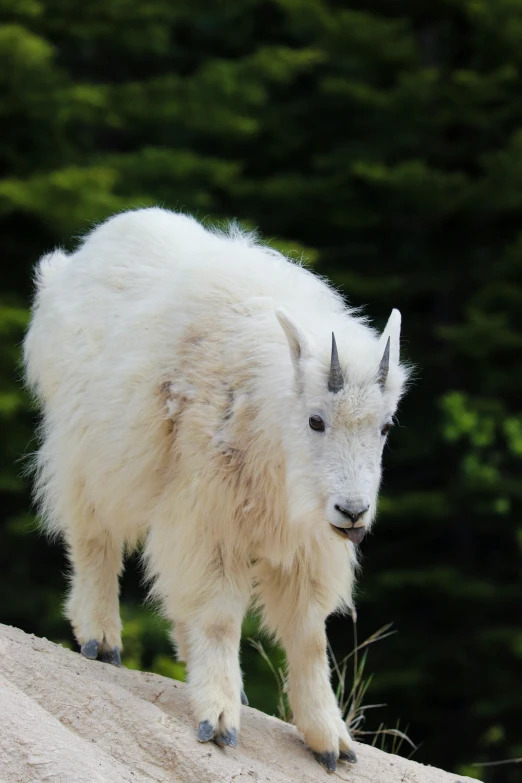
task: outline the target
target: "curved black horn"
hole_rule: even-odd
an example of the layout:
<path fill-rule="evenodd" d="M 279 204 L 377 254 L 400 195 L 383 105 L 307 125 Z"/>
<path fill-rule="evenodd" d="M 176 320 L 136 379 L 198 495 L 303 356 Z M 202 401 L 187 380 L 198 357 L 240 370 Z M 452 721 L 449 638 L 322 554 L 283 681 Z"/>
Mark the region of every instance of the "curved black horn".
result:
<path fill-rule="evenodd" d="M 389 370 L 390 352 L 390 337 L 388 337 L 384 353 L 379 366 L 377 376 L 377 380 L 381 388 L 383 390 L 387 379 Z"/>
<path fill-rule="evenodd" d="M 328 390 L 334 393 L 341 391 L 344 385 L 344 380 L 340 365 L 335 337 L 334 333 L 332 331 L 332 348 L 330 369 L 328 381 Z"/>

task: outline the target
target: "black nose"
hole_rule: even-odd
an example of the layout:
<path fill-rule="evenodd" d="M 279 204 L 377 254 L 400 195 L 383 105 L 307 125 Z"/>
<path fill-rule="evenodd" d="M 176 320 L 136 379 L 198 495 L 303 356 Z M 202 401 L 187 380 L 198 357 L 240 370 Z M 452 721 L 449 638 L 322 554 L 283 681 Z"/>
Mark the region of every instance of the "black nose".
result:
<path fill-rule="evenodd" d="M 352 505 L 347 503 L 342 505 L 336 504 L 335 509 L 348 518 L 354 523 L 362 517 L 369 509 L 369 505 L 364 506 L 364 507 L 359 504 L 354 504 Z"/>

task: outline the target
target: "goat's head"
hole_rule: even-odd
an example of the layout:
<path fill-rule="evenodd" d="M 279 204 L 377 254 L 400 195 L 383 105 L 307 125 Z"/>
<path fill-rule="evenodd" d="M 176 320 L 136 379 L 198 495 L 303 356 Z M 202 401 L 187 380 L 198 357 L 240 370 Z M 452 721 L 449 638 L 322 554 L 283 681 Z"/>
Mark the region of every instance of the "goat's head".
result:
<path fill-rule="evenodd" d="M 360 542 L 374 519 L 381 474 L 381 462 L 383 449 L 408 372 L 399 364 L 399 352 L 401 316 L 398 310 L 393 310 L 383 333 L 377 340 L 364 324 L 356 324 L 352 345 L 343 345 L 343 334 L 333 335 L 328 357 L 311 344 L 306 334 L 285 311 L 278 309 L 276 314 L 288 341 L 296 379 L 296 395 L 295 408 L 300 433 L 296 433 L 300 446 L 299 451 L 303 458 L 302 478 L 315 484 L 306 490 L 319 501 L 327 521 L 338 534 L 356 543 Z"/>

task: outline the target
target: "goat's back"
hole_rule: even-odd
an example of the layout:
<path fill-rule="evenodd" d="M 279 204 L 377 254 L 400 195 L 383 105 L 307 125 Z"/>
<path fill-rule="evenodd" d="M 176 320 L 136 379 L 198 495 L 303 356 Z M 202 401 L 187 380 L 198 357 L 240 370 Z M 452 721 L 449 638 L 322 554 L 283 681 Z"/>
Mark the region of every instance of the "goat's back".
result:
<path fill-rule="evenodd" d="M 281 304 L 312 332 L 315 324 L 327 348 L 334 319 L 344 326 L 347 321 L 340 298 L 321 280 L 273 250 L 257 245 L 254 237 L 231 227 L 225 233 L 207 231 L 192 218 L 156 208 L 120 214 L 93 230 L 70 257 L 59 251 L 42 258 L 37 273 L 37 291 L 31 324 L 24 345 L 28 381 L 44 405 L 43 445 L 39 455 L 39 492 L 53 528 L 61 527 L 56 507 L 71 489 L 60 485 L 61 477 L 75 483 L 110 516 L 145 516 L 154 497 L 160 493 L 169 470 L 168 403 L 165 390 L 172 381 L 199 386 L 209 438 L 221 405 L 226 405 L 230 378 L 252 371 L 252 363 L 261 364 L 258 374 L 268 385 L 277 376 L 277 392 L 293 381 L 287 342 L 273 311 Z M 363 328 L 353 319 L 353 328 Z"/>

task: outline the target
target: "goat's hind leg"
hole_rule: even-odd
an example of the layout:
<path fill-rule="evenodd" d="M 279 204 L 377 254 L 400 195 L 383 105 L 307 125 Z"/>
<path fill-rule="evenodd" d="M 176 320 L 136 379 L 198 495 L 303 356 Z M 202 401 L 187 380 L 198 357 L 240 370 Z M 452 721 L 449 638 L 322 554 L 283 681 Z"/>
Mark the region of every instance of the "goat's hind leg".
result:
<path fill-rule="evenodd" d="M 121 621 L 119 611 L 119 577 L 122 567 L 122 543 L 95 518 L 95 512 L 90 510 L 91 517 L 85 526 L 69 527 L 66 538 L 72 570 L 70 591 L 66 604 L 66 614 L 71 622 L 77 640 L 81 647 L 81 652 L 86 658 L 95 659 L 115 665 L 121 665 Z"/>

